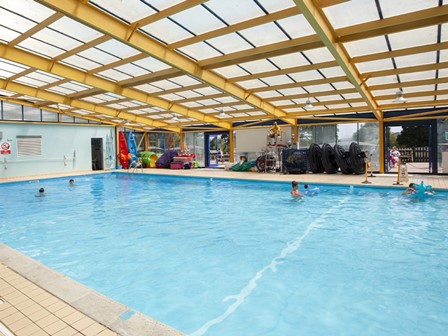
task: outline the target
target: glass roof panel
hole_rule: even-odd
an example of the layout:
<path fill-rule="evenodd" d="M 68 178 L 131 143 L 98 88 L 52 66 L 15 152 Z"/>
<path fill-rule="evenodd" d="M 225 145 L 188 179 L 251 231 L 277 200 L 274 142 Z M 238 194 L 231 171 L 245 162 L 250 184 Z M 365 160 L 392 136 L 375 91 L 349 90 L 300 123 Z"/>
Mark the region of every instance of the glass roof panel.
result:
<path fill-rule="evenodd" d="M 324 68 L 319 70 L 326 78 L 337 77 L 346 75 L 344 71 L 341 68 L 337 67 L 333 67 L 331 68 Z"/>
<path fill-rule="evenodd" d="M 412 66 L 426 64 L 431 64 L 436 62 L 437 56 L 437 52 L 433 52 L 423 53 L 419 54 L 396 57 L 395 60 L 397 67 L 399 68 Z"/>
<path fill-rule="evenodd" d="M 24 17 L 11 13 L 1 8 L 0 9 L 0 14 L 2 18 L 1 23 L 4 26 L 19 32 L 23 33 L 28 30 L 35 26 L 35 22 L 29 20 Z"/>
<path fill-rule="evenodd" d="M 391 59 L 383 59 L 381 60 L 371 61 L 369 62 L 357 63 L 356 66 L 361 73 L 375 71 L 392 69 L 394 68 L 393 63 Z"/>
<path fill-rule="evenodd" d="M 252 79 L 254 80 L 249 80 L 238 82 L 238 84 L 246 89 L 250 89 L 262 87 L 268 87 L 268 85 L 264 84 L 264 83 L 257 79 Z"/>
<path fill-rule="evenodd" d="M 333 86 L 338 90 L 350 88 L 353 88 L 353 84 L 349 83 L 351 82 L 345 81 L 343 82 L 337 82 L 333 83 Z"/>
<path fill-rule="evenodd" d="M 318 85 L 304 86 L 303 88 L 309 92 L 310 92 L 310 96 L 312 96 L 312 92 L 317 92 L 334 90 L 332 86 L 328 84 L 322 84 Z"/>
<path fill-rule="evenodd" d="M 120 71 L 124 73 L 130 75 L 128 76 L 135 77 L 140 76 L 148 73 L 148 71 L 131 63 L 129 63 L 114 68 L 115 70 Z"/>
<path fill-rule="evenodd" d="M 394 75 L 389 75 L 391 76 L 387 76 L 379 77 L 369 78 L 366 82 L 368 86 L 380 85 L 384 84 L 393 83 L 397 83 L 397 77 Z"/>
<path fill-rule="evenodd" d="M 328 61 L 334 60 L 334 58 L 328 50 L 327 48 L 315 48 L 317 49 L 308 50 L 302 53 L 313 63 L 313 64 Z"/>
<path fill-rule="evenodd" d="M 201 105 L 196 102 L 185 102 L 181 104 L 181 105 L 191 108 L 196 108 L 200 106 L 203 106 Z"/>
<path fill-rule="evenodd" d="M 184 98 L 186 98 L 179 95 L 172 93 L 164 95 L 162 95 L 158 96 L 161 98 L 169 101 L 174 101 L 179 100 Z"/>
<path fill-rule="evenodd" d="M 200 94 L 196 92 L 191 90 L 186 90 L 188 91 L 184 91 L 178 92 L 179 95 L 188 99 L 189 98 L 201 97 L 201 95 Z"/>
<path fill-rule="evenodd" d="M 295 88 L 286 89 L 282 89 L 277 91 L 287 96 L 291 95 L 300 94 L 304 94 L 309 93 L 300 87 L 293 87 Z"/>
<path fill-rule="evenodd" d="M 234 98 L 235 97 L 228 96 L 223 97 L 215 98 L 216 101 L 223 103 L 232 103 L 239 102 L 239 100 Z"/>
<path fill-rule="evenodd" d="M 344 43 L 346 49 L 350 56 L 350 57 L 354 57 L 363 55 L 367 55 L 382 52 L 388 51 L 388 48 L 386 40 L 383 36 L 378 36 L 376 37 Z"/>
<path fill-rule="evenodd" d="M 96 46 L 99 49 L 115 56 L 119 58 L 124 59 L 140 53 L 139 51 L 133 48 L 128 46 L 125 44 L 118 41 L 112 39 Z"/>
<path fill-rule="evenodd" d="M 179 88 L 180 86 L 170 81 L 166 80 L 159 80 L 161 81 L 152 82 L 151 84 L 156 87 L 160 89 L 167 90 L 175 88 Z"/>
<path fill-rule="evenodd" d="M 436 7 L 438 4 L 438 0 L 401 0 L 397 1 L 397 0 L 393 1 L 387 0 L 379 0 L 384 18 L 395 16 L 402 14 L 421 10 L 427 8 Z"/>
<path fill-rule="evenodd" d="M 82 43 L 66 35 L 60 33 L 54 30 L 46 28 L 46 29 L 41 30 L 32 36 L 39 40 L 44 41 L 47 43 L 55 45 L 65 50 L 69 50 L 77 47 L 82 44 Z"/>
<path fill-rule="evenodd" d="M 14 62 L 4 59 L 0 59 L 0 68 L 8 71 L 9 72 L 16 74 L 30 68 L 26 66 L 15 62 Z"/>
<path fill-rule="evenodd" d="M 156 11 L 147 5 L 143 1 L 137 0 L 126 0 L 126 6 L 123 6 L 123 0 L 91 0 L 89 2 L 97 5 L 118 16 L 128 22 L 134 22 L 147 16 L 154 14 Z M 151 1 L 152 4 L 155 1 Z"/>
<path fill-rule="evenodd" d="M 173 6 L 186 0 L 151 0 L 150 2 L 152 6 L 153 6 L 159 10 L 162 10 Z M 116 1 L 120 1 L 122 0 L 118 0 Z M 107 1 L 109 0 L 105 0 Z"/>
<path fill-rule="evenodd" d="M 21 35 L 19 33 L 7 28 L 0 25 L 0 41 L 4 43 L 8 43 L 19 36 Z M 0 16 L 1 18 L 1 14 L 0 12 Z"/>
<path fill-rule="evenodd" d="M 341 96 L 345 99 L 356 99 L 361 98 L 361 95 L 358 93 L 346 93 Z"/>
<path fill-rule="evenodd" d="M 336 101 L 340 100 L 343 101 L 344 99 L 339 95 L 329 95 L 327 96 L 320 96 L 319 95 L 318 100 L 322 102 L 328 101 L 332 101 L 334 100 Z"/>
<path fill-rule="evenodd" d="M 82 24 L 67 17 L 63 17 L 48 26 L 55 30 L 79 40 L 85 42 L 92 40 L 101 36 L 102 34 Z"/>
<path fill-rule="evenodd" d="M 117 71 L 113 69 L 109 69 L 98 73 L 97 74 L 98 76 L 115 81 L 119 81 L 124 80 L 131 78 L 132 77 L 124 73 Z"/>
<path fill-rule="evenodd" d="M 231 34 L 223 35 L 206 41 L 223 53 L 230 53 L 249 49 L 253 47 L 236 33 Z"/>
<path fill-rule="evenodd" d="M 50 76 L 44 73 L 40 72 L 34 72 L 29 74 L 28 73 L 27 77 L 35 79 L 40 81 L 43 83 L 47 84 L 55 82 L 61 79 L 54 76 Z"/>
<path fill-rule="evenodd" d="M 30 19 L 36 21 L 34 22 L 39 22 L 44 20 L 48 17 L 54 13 L 54 11 L 31 0 L 23 0 L 19 1 L 15 0 L 1 0 L 1 6 Z M 2 23 L 4 23 L 3 18 L 2 16 Z"/>
<path fill-rule="evenodd" d="M 73 82 L 69 82 L 59 85 L 65 87 L 66 87 L 75 91 L 82 91 L 87 89 L 91 89 L 93 87 L 86 84 L 72 81 Z"/>
<path fill-rule="evenodd" d="M 9 90 L 0 89 L 0 95 L 6 96 L 10 97 L 9 96 L 15 95 L 15 92 L 7 91 Z"/>
<path fill-rule="evenodd" d="M 431 79 L 436 78 L 436 71 L 424 71 L 426 72 L 421 72 L 405 74 L 401 74 L 400 77 L 401 81 L 408 82 L 414 81 L 427 79 Z"/>
<path fill-rule="evenodd" d="M 291 78 L 285 75 L 280 75 L 282 76 L 277 76 L 267 77 L 262 79 L 263 82 L 269 85 L 278 85 L 283 84 L 294 83 L 291 79 Z"/>
<path fill-rule="evenodd" d="M 111 54 L 102 51 L 96 48 L 90 48 L 79 53 L 78 55 L 84 57 L 88 59 L 96 62 L 102 65 L 108 64 L 116 61 L 120 59 L 119 58 Z"/>
<path fill-rule="evenodd" d="M 201 88 L 194 90 L 197 92 L 204 95 L 212 95 L 216 94 L 221 93 L 221 92 L 211 87 L 204 87 L 206 88 Z"/>
<path fill-rule="evenodd" d="M 177 49 L 179 50 L 192 58 L 197 60 L 201 60 L 210 58 L 223 55 L 219 52 L 205 43 L 204 42 L 201 42 L 194 44 Z"/>
<path fill-rule="evenodd" d="M 249 74 L 240 67 L 236 65 L 230 65 L 232 66 L 228 66 L 215 69 L 213 71 L 227 78 L 229 78 L 247 75 Z"/>
<path fill-rule="evenodd" d="M 258 92 L 256 95 L 264 99 L 270 98 L 273 97 L 280 97 L 281 95 L 276 91 L 266 91 L 264 92 Z"/>
<path fill-rule="evenodd" d="M 194 85 L 202 83 L 201 82 L 195 79 L 190 76 L 187 75 L 176 77 L 174 78 L 172 78 L 169 80 L 181 86 L 187 86 Z"/>
<path fill-rule="evenodd" d="M 34 79 L 27 76 L 23 76 L 19 78 L 14 81 L 30 86 L 35 87 L 39 87 L 45 85 L 46 83 L 39 80 Z"/>
<path fill-rule="evenodd" d="M 150 57 L 135 61 L 131 63 L 134 64 L 150 71 L 153 72 L 170 68 L 170 66 L 154 58 Z"/>
<path fill-rule="evenodd" d="M 422 45 L 437 43 L 437 26 L 428 27 L 397 33 L 392 34 L 388 34 L 392 49 L 402 49 Z"/>
<path fill-rule="evenodd" d="M 307 65 L 311 63 L 300 53 L 292 53 L 285 55 L 277 56 L 269 58 L 269 59 L 282 69 L 284 69 L 303 65 Z"/>
<path fill-rule="evenodd" d="M 333 27 L 336 29 L 363 23 L 366 22 L 378 20 L 379 18 L 378 12 L 374 0 L 352 0 L 350 1 L 344 2 L 337 5 L 324 8 L 323 10 Z"/>
<path fill-rule="evenodd" d="M 48 88 L 47 91 L 53 92 L 64 95 L 68 95 L 74 93 L 74 91 L 60 86 L 53 86 L 55 87 Z"/>
<path fill-rule="evenodd" d="M 202 6 L 196 6 L 176 14 L 170 17 L 179 23 L 184 27 L 191 31 L 197 35 L 220 28 L 225 27 L 225 25 L 215 16 L 207 10 Z"/>
<path fill-rule="evenodd" d="M 53 46 L 35 39 L 33 38 L 28 38 L 20 43 L 18 46 L 24 49 L 30 50 L 37 54 L 44 55 L 48 57 L 52 58 L 58 55 L 64 51 L 64 50 L 60 48 L 53 45 Z"/>
<path fill-rule="evenodd" d="M 257 60 L 249 62 L 243 63 L 241 66 L 249 72 L 249 73 L 254 74 L 268 71 L 277 70 L 277 68 L 270 62 L 265 59 L 259 59 L 261 60 Z"/>
<path fill-rule="evenodd" d="M 270 13 L 279 11 L 280 10 L 290 8 L 295 6 L 294 2 L 291 0 L 278 0 L 274 1 L 270 0 L 259 0 L 259 3 Z"/>
<path fill-rule="evenodd" d="M 211 0 L 205 4 L 208 7 L 227 23 L 231 25 L 236 23 L 264 15 L 263 11 L 259 8 L 253 0 Z"/>
<path fill-rule="evenodd" d="M 340 104 L 335 104 L 325 105 L 326 108 L 331 109 L 348 108 L 350 108 L 350 106 L 351 105 L 342 103 Z"/>
<path fill-rule="evenodd" d="M 421 86 L 409 87 L 403 88 L 403 90 L 405 98 L 406 98 L 406 93 L 417 92 L 431 91 L 435 90 L 435 85 L 423 85 L 425 86 Z M 439 89 L 443 89 L 439 83 L 438 88 Z"/>
<path fill-rule="evenodd" d="M 101 65 L 101 64 L 85 58 L 86 57 L 80 57 L 76 55 L 74 55 L 62 60 L 61 59 L 61 63 L 81 69 L 86 70 L 90 70 L 95 68 Z"/>
<path fill-rule="evenodd" d="M 168 44 L 191 37 L 193 36 L 186 30 L 174 22 L 166 18 L 152 23 L 141 28 L 141 30 L 147 33 Z"/>
<path fill-rule="evenodd" d="M 304 71 L 290 74 L 290 75 L 296 82 L 300 82 L 318 79 L 322 79 L 324 77 L 316 70 L 312 70 L 308 71 Z"/>
<path fill-rule="evenodd" d="M 144 84 L 142 85 L 136 86 L 135 88 L 147 93 L 152 93 L 160 91 L 160 88 L 154 86 L 149 84 Z"/>
<path fill-rule="evenodd" d="M 273 23 L 265 23 L 267 24 L 260 25 L 240 31 L 240 34 L 250 41 L 251 43 L 257 47 L 287 40 L 288 39 L 286 35 Z"/>
<path fill-rule="evenodd" d="M 303 15 L 297 15 L 295 16 L 286 18 L 278 21 L 280 25 L 287 33 L 292 39 L 297 38 L 305 36 L 313 35 L 316 33 L 312 27 L 308 22 Z"/>

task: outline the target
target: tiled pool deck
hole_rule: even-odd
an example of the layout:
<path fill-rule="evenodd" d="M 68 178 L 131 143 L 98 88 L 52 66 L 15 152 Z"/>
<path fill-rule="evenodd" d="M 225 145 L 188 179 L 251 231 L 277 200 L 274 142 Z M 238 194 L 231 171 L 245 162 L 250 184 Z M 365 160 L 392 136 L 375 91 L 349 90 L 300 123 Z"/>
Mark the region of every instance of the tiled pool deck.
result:
<path fill-rule="evenodd" d="M 94 291 L 18 252 L 0 243 L 0 336 L 49 336 L 117 336 L 180 336 L 184 334 L 149 317 L 139 313 Z M 138 174 L 142 173 L 215 178 L 222 178 L 273 181 L 287 181 L 296 180 L 301 183 L 359 185 L 403 188 L 410 182 L 418 183 L 422 181 L 436 189 L 448 189 L 448 176 L 415 175 L 411 174 L 408 181 L 400 181 L 403 185 L 396 185 L 397 175 L 375 174 L 376 176 L 367 178 L 368 185 L 364 175 L 340 175 L 314 174 L 288 175 L 268 173 L 238 172 L 225 171 L 221 169 L 172 170 L 158 169 L 140 169 L 136 172 L 116 171 L 127 174 Z M 0 179 L 0 183 L 25 180 L 90 174 L 93 172 L 80 172 L 16 178 Z"/>

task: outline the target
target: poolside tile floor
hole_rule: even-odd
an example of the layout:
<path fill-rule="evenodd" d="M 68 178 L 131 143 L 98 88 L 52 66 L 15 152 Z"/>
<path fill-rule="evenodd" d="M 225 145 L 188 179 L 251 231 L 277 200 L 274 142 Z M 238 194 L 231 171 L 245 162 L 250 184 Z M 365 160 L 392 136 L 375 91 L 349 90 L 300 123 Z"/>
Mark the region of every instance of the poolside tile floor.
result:
<path fill-rule="evenodd" d="M 118 334 L 90 318 L 22 276 L 10 268 L 0 262 L 0 322 L 10 331 L 12 335 L 21 336 L 47 336 L 51 335 L 58 336 L 117 336 Z M 4 333 L 0 331 L 0 336 L 11 336 Z"/>
<path fill-rule="evenodd" d="M 132 312 L 132 317 L 125 321 L 118 317 L 129 312 L 129 308 L 108 299 L 66 277 L 62 276 L 40 264 L 0 243 L 0 336 L 148 336 L 180 336 L 184 334 L 137 312 Z M 271 173 L 235 172 L 220 169 L 171 170 L 167 169 L 144 169 L 133 172 L 123 170 L 118 172 L 125 174 L 141 173 L 214 178 L 244 179 L 258 181 L 278 181 L 289 182 L 296 179 L 299 183 L 326 184 L 363 185 L 400 188 L 404 189 L 409 182 L 425 181 L 425 185 L 432 185 L 435 189 L 448 190 L 448 176 L 441 176 L 410 174 L 408 180 L 401 179 L 397 186 L 397 174 L 377 174 L 367 179 L 370 184 L 365 184 L 365 175 L 315 174 L 287 175 Z M 0 183 L 54 177 L 73 176 L 96 173 L 105 173 L 101 171 L 88 171 L 27 177 L 9 178 L 1 178 Z"/>

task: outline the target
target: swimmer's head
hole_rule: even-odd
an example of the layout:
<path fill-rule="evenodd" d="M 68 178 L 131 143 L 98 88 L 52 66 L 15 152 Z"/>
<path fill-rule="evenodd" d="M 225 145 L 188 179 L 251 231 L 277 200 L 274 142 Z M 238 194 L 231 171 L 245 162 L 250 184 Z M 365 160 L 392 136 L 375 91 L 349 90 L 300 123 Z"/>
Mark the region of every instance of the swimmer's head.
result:
<path fill-rule="evenodd" d="M 39 191 L 39 193 L 44 193 L 45 192 L 44 188 L 40 188 Z"/>

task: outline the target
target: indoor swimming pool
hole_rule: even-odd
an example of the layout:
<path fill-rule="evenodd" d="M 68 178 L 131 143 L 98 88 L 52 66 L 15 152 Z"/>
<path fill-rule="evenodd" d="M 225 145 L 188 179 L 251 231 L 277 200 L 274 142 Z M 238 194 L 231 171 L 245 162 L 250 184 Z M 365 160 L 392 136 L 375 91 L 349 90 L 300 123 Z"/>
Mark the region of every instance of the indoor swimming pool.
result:
<path fill-rule="evenodd" d="M 0 184 L 0 241 L 58 271 L 132 308 L 193 336 L 308 335 L 444 335 L 448 327 L 448 221 L 447 192 L 441 192 L 423 199 L 403 196 L 399 189 L 321 185 L 318 196 L 293 199 L 290 195 L 291 183 L 251 181 L 110 173 L 75 177 L 75 186 L 70 186 L 67 178 Z M 40 187 L 45 187 L 45 197 L 34 197 Z"/>

